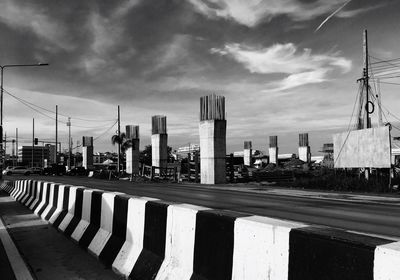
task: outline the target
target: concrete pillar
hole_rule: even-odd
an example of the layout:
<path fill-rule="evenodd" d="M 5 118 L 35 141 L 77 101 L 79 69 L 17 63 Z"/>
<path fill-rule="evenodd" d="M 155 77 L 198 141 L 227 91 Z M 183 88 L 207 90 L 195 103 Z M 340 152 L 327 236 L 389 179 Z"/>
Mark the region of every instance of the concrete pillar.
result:
<path fill-rule="evenodd" d="M 299 159 L 307 163 L 310 163 L 311 161 L 311 153 L 308 138 L 308 133 L 301 133 L 303 134 L 299 134 L 299 147 L 298 149 Z"/>
<path fill-rule="evenodd" d="M 252 142 L 250 141 L 245 141 L 244 144 L 244 156 L 243 154 L 244 164 L 246 166 L 252 166 Z"/>
<path fill-rule="evenodd" d="M 152 116 L 152 134 L 151 138 L 152 150 L 152 166 L 156 167 L 165 168 L 167 167 L 168 152 L 167 149 L 168 141 L 168 137 L 166 127 L 166 116 Z M 157 174 L 159 170 L 156 168 L 155 173 Z"/>
<path fill-rule="evenodd" d="M 127 125 L 126 128 L 126 136 L 129 141 L 131 141 L 131 145 L 126 151 L 126 172 L 129 174 L 135 174 L 135 175 L 139 174 L 139 167 L 140 147 L 139 130 L 139 126 L 135 125 Z"/>
<path fill-rule="evenodd" d="M 82 153 L 83 159 L 83 164 L 82 164 L 85 169 L 89 169 L 93 168 L 93 137 L 84 136 L 83 139 Z"/>
<path fill-rule="evenodd" d="M 225 98 L 222 96 L 211 95 L 200 98 L 200 122 L 199 126 L 200 146 L 200 160 L 201 184 L 211 184 L 226 183 L 226 131 L 225 108 Z"/>
<path fill-rule="evenodd" d="M 269 139 L 269 163 L 273 163 L 277 165 L 278 163 L 278 149 L 277 140 L 277 136 L 270 136 Z"/>

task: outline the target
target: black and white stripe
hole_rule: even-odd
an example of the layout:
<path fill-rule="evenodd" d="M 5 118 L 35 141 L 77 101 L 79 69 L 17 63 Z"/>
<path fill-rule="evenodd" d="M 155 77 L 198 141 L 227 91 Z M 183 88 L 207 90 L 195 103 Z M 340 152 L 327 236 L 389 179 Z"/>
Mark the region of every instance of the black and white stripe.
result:
<path fill-rule="evenodd" d="M 287 279 L 291 280 L 304 279 L 398 279 L 400 274 L 400 242 L 323 227 L 308 226 L 304 224 L 257 216 L 251 216 L 231 211 L 213 210 L 192 205 L 170 203 L 155 199 L 134 197 L 126 195 L 52 183 L 28 180 L 16 181 L 9 190 L 15 199 L 22 202 L 93 254 L 107 266 L 112 266 L 114 271 L 132 279 L 177 279 L 181 280 L 230 279 Z"/>

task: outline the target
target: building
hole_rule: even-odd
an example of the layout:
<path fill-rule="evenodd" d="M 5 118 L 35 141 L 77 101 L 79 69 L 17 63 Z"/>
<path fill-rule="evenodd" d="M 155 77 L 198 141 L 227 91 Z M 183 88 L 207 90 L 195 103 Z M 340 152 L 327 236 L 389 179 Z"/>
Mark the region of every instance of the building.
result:
<path fill-rule="evenodd" d="M 45 159 L 48 163 L 50 154 L 49 149 L 47 146 L 34 146 L 33 153 L 33 166 L 42 167 L 44 166 Z M 32 146 L 22 146 L 18 147 L 18 165 L 31 166 L 32 166 Z"/>

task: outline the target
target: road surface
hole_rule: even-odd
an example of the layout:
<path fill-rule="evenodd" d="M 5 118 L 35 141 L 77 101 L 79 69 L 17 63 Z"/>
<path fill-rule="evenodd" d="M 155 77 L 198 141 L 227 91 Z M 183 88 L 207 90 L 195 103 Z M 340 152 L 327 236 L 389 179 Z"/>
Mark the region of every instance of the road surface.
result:
<path fill-rule="evenodd" d="M 243 188 L 232 185 L 225 185 L 219 188 L 192 184 L 160 183 L 134 183 L 127 181 L 111 181 L 82 177 L 76 177 L 62 176 L 58 177 L 34 176 L 4 176 L 4 180 L 27 179 L 33 179 L 73 185 L 127 193 L 131 195 L 151 197 L 173 202 L 186 203 L 204 206 L 216 209 L 225 209 L 252 214 L 333 227 L 365 233 L 388 237 L 400 240 L 400 195 L 388 198 L 382 197 L 375 201 L 373 196 L 361 196 L 356 199 L 340 199 L 346 195 L 332 195 L 332 193 L 311 195 L 302 195 L 302 191 L 285 189 L 285 192 L 271 192 L 271 187 L 253 185 L 253 188 Z"/>

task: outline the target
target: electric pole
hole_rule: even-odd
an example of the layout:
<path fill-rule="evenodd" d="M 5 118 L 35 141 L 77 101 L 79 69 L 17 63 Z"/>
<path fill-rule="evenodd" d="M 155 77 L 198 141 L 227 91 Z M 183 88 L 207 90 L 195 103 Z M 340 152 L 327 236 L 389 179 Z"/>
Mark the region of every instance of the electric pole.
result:
<path fill-rule="evenodd" d="M 16 151 L 17 157 L 16 162 L 17 160 L 17 166 L 18 164 L 18 152 L 19 154 L 18 147 L 18 128 L 16 128 Z"/>
<path fill-rule="evenodd" d="M 32 147 L 31 162 L 31 167 L 34 167 L 34 145 L 35 141 L 34 136 L 34 119 L 33 117 L 32 128 Z"/>
<path fill-rule="evenodd" d="M 121 145 L 121 141 L 120 136 L 121 138 L 120 129 L 120 107 L 118 104 L 118 127 L 117 132 L 119 141 L 118 142 L 118 157 L 117 164 L 118 164 L 117 169 L 118 175 L 120 172 L 120 161 Z"/>
<path fill-rule="evenodd" d="M 363 78 L 362 78 L 365 91 L 365 111 L 363 123 L 363 128 L 366 129 L 371 128 L 371 120 L 369 116 L 370 115 L 369 108 L 369 102 L 370 104 L 369 97 L 369 68 L 368 43 L 368 37 L 367 30 L 364 30 L 363 43 L 364 65 L 363 74 Z M 370 171 L 369 173 L 369 168 L 365 168 L 365 179 L 369 180 Z"/>
<path fill-rule="evenodd" d="M 71 168 L 71 154 L 72 156 L 71 149 L 71 119 L 72 118 L 68 117 L 67 125 L 69 129 L 68 147 L 69 148 L 68 165 L 68 170 L 72 169 Z"/>
<path fill-rule="evenodd" d="M 365 91 L 365 107 L 364 124 L 364 128 L 371 128 L 371 121 L 369 115 L 370 114 L 369 109 L 369 66 L 368 45 L 368 37 L 367 30 L 364 30 L 363 46 L 364 58 L 364 64 L 363 79 Z"/>
<path fill-rule="evenodd" d="M 56 105 L 56 130 L 55 143 L 56 141 L 55 146 L 55 156 L 54 161 L 57 166 L 58 164 L 57 160 L 58 148 L 58 105 Z"/>

